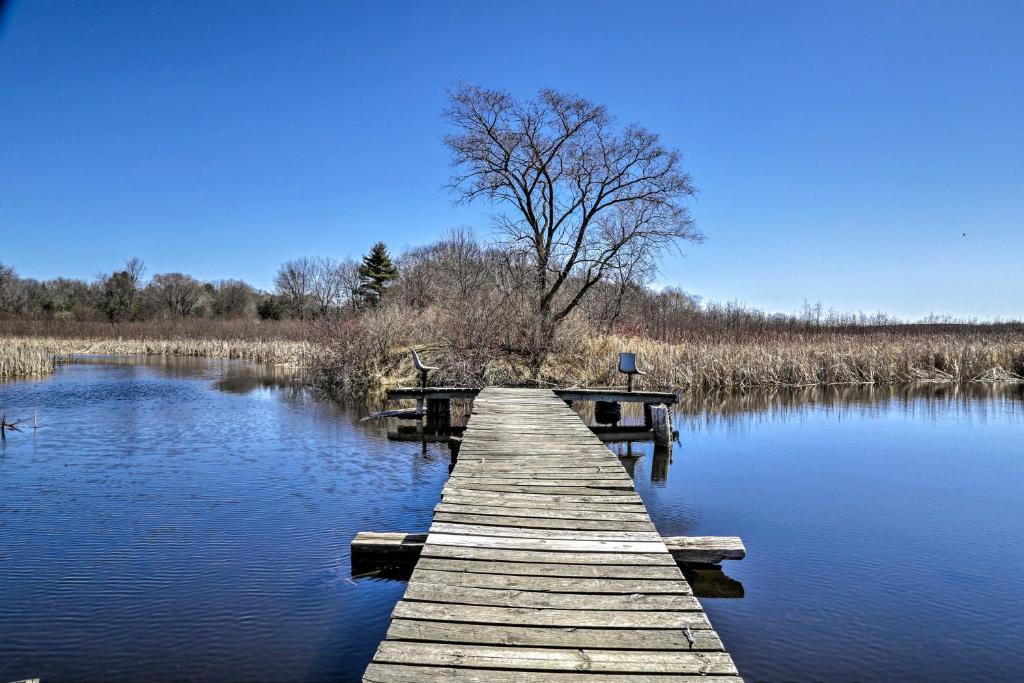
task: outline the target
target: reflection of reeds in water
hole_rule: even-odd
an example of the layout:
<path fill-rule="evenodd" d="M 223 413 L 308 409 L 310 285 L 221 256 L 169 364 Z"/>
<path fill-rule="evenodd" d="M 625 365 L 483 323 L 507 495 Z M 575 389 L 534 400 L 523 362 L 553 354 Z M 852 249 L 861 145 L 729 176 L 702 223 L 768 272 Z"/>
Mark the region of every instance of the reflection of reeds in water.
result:
<path fill-rule="evenodd" d="M 273 389 L 286 391 L 289 396 L 296 397 L 304 393 L 305 389 L 301 381 L 301 370 L 287 365 L 252 364 L 251 363 L 233 365 L 227 368 L 222 376 L 216 383 L 218 389 L 229 393 L 246 394 L 256 389 Z"/>
<path fill-rule="evenodd" d="M 112 339 L 0 338 L 0 377 L 10 377 L 49 373 L 54 365 L 51 359 L 61 360 L 73 355 L 142 355 L 198 357 L 240 359 L 263 364 L 272 364 L 296 367 L 301 366 L 308 351 L 307 343 L 280 339 L 267 340 L 251 339 L 228 339 L 220 340 L 189 338 L 155 339 Z"/>
<path fill-rule="evenodd" d="M 53 355 L 46 347 L 23 340 L 8 340 L 0 341 L 0 378 L 11 377 L 19 377 L 50 374 L 54 364 Z"/>

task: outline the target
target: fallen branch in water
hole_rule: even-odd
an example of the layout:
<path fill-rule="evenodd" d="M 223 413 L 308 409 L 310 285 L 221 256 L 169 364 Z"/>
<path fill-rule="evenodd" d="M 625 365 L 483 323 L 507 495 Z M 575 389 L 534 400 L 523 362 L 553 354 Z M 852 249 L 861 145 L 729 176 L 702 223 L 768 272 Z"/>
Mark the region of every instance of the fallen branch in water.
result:
<path fill-rule="evenodd" d="M 18 432 L 22 431 L 19 425 L 26 423 L 27 419 L 16 420 L 12 422 L 7 422 L 6 418 L 6 414 L 0 416 L 0 440 L 6 440 L 6 431 Z"/>
<path fill-rule="evenodd" d="M 394 417 L 402 419 L 414 419 L 420 417 L 420 413 L 413 409 L 397 409 L 395 410 L 387 410 L 371 414 L 365 417 L 361 418 L 361 422 L 374 419 Z"/>

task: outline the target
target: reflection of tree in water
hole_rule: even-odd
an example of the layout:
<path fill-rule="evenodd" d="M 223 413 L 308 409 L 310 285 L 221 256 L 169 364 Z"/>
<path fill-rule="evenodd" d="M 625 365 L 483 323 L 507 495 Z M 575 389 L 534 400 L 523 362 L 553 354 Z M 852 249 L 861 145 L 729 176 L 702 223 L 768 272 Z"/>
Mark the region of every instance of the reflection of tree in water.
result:
<path fill-rule="evenodd" d="M 297 395 L 303 391 L 301 376 L 294 368 L 274 365 L 264 365 L 245 363 L 235 363 L 225 367 L 224 372 L 214 384 L 217 389 L 224 392 L 244 395 L 261 388 L 282 389 L 293 395 Z"/>

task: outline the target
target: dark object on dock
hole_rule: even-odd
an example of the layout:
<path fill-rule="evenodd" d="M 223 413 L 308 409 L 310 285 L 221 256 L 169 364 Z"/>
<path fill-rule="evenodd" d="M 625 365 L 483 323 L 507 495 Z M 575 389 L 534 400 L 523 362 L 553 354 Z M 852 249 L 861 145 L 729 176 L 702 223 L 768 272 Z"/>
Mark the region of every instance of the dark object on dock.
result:
<path fill-rule="evenodd" d="M 361 564 L 372 557 L 382 564 L 412 560 L 414 564 L 427 540 L 427 533 L 381 532 L 359 532 L 351 544 L 351 552 L 354 564 L 358 556 Z M 718 537 L 706 536 L 698 537 L 676 536 L 662 539 L 672 556 L 678 564 L 705 567 L 717 565 L 726 560 L 742 560 L 746 554 L 744 545 L 739 537 Z"/>
<path fill-rule="evenodd" d="M 636 362 L 636 353 L 623 352 L 619 354 L 619 372 L 627 375 L 627 391 L 632 393 L 633 389 L 634 376 L 637 375 L 643 376 L 647 374 L 638 368 Z"/>

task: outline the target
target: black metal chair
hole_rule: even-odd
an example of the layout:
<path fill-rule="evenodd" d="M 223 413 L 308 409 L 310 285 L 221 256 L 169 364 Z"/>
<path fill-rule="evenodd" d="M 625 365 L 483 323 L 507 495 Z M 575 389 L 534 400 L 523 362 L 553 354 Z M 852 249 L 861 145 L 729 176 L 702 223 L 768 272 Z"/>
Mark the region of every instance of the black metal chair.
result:
<path fill-rule="evenodd" d="M 648 374 L 640 370 L 637 366 L 635 353 L 623 352 L 619 354 L 619 372 L 627 375 L 627 392 L 633 392 L 633 386 L 634 376 L 638 375 L 642 376 Z"/>
<path fill-rule="evenodd" d="M 428 366 L 423 364 L 416 350 L 412 349 L 412 355 L 415 368 L 420 372 L 421 378 L 421 388 L 425 389 L 427 385 L 428 372 L 432 370 L 438 370 L 439 368 L 435 366 Z"/>

